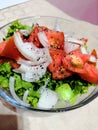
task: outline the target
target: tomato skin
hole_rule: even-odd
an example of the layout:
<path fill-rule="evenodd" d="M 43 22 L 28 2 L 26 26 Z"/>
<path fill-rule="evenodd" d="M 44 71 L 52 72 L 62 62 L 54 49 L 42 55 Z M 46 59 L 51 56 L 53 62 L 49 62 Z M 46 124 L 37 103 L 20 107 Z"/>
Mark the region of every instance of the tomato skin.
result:
<path fill-rule="evenodd" d="M 92 64 L 86 63 L 84 66 L 84 73 L 80 74 L 79 74 L 81 78 L 89 82 L 93 83 L 98 84 L 98 71 L 96 67 Z"/>
<path fill-rule="evenodd" d="M 5 42 L 5 44 L 4 49 L 3 47 L 1 54 L 0 52 L 0 56 L 6 57 L 16 60 L 16 61 L 20 58 L 24 58 L 25 59 L 18 50 L 15 45 L 14 40 L 14 36 L 13 36 L 8 40 L 3 42 Z M 1 44 L 2 44 L 1 42 L 0 45 Z M 1 45 L 1 46 L 2 46 L 3 45 Z M 1 51 L 1 50 L 0 49 L 0 51 Z M 3 44 L 4 44 L 4 43 L 3 43 Z"/>
<path fill-rule="evenodd" d="M 1 42 L 0 45 L 0 55 L 1 55 L 5 47 L 8 42 L 8 40 Z"/>

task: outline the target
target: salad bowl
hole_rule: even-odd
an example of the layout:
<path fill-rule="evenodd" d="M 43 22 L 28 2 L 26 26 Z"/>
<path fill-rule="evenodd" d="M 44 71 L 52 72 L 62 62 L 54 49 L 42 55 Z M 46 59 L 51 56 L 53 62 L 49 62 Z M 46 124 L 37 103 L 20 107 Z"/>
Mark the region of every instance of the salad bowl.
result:
<path fill-rule="evenodd" d="M 18 92 L 15 92 L 19 90 L 13 90 L 2 85 L 3 84 L 1 80 L 0 81 L 0 98 L 3 103 L 7 105 L 6 106 L 11 108 L 15 107 L 18 111 L 31 113 L 35 114 L 35 115 L 40 113 L 43 115 L 46 113 L 50 114 L 54 113 L 58 113 L 72 110 L 83 106 L 87 104 L 97 97 L 98 93 L 98 85 L 97 87 L 98 79 L 97 81 L 98 77 L 93 82 L 93 78 L 89 77 L 89 72 L 88 74 L 89 80 L 84 78 L 86 76 L 79 76 L 83 78 L 83 82 L 87 81 L 86 85 L 82 84 L 82 86 L 74 88 L 74 83 L 77 79 L 75 75 L 74 76 L 73 80 L 73 84 L 70 89 L 67 81 L 72 82 L 69 80 L 73 77 L 68 76 L 67 79 L 65 75 L 64 79 L 57 78 L 57 80 L 56 81 L 56 77 L 51 81 L 52 68 L 50 66 L 50 72 L 49 76 L 51 76 L 46 79 L 45 80 L 46 76 L 42 81 L 47 80 L 44 83 L 40 88 L 38 83 L 40 79 L 32 80 L 28 78 L 29 74 L 25 76 L 22 75 L 25 82 L 30 82 L 31 85 L 34 81 L 33 87 L 29 88 L 27 84 L 27 90 L 21 89 Z M 43 48 L 40 49 L 47 48 L 52 49 L 52 51 L 55 51 L 55 55 L 58 50 L 63 48 L 61 46 L 52 48 L 53 46 L 46 45 L 48 39 L 46 37 L 50 38 L 50 36 L 55 33 L 63 32 L 64 40 L 64 44 L 65 42 L 64 48 L 66 48 L 66 53 L 68 55 L 78 48 L 76 46 L 80 47 L 81 45 L 83 55 L 88 55 L 88 51 L 92 56 L 93 54 L 93 58 L 91 58 L 89 62 L 95 66 L 96 66 L 96 74 L 97 72 L 98 74 L 97 67 L 97 51 L 98 47 L 97 42 L 98 44 L 98 38 L 95 37 L 97 36 L 92 35 L 92 31 L 88 30 L 87 31 L 84 29 L 89 29 L 86 24 L 87 23 L 83 24 L 79 21 L 70 20 L 57 17 L 45 16 L 33 16 L 29 17 L 23 18 L 13 21 L 7 24 L 0 28 L 0 41 L 2 45 L 2 41 L 7 41 L 9 40 L 11 36 L 9 35 L 14 35 L 14 40 L 16 43 L 16 45 L 21 52 L 23 47 L 23 46 L 18 47 L 20 46 L 17 45 L 21 45 L 16 42 L 20 40 L 21 44 L 25 42 L 31 43 L 31 41 L 25 41 L 28 37 L 34 28 L 34 27 L 38 27 L 42 29 L 38 34 L 39 42 L 43 42 Z M 18 78 L 17 73 L 20 77 L 21 73 L 21 69 L 13 68 L 15 74 L 16 72 L 16 75 L 11 73 L 11 75 L 9 79 L 8 86 L 14 86 L 11 84 L 14 84 L 13 80 L 16 80 L 11 76 L 14 75 Z M 28 66 L 37 66 L 31 62 L 27 60 L 21 60 L 17 62 L 20 63 L 18 64 L 24 63 Z M 31 101 L 31 97 L 27 98 L 29 91 L 31 88 L 34 88 L 33 94 L 35 95 L 36 99 L 33 97 L 34 101 Z M 65 96 L 64 96 L 63 92 L 60 87 L 59 85 L 63 86 L 68 89 L 67 90 L 67 94 L 66 93 L 64 94 L 69 96 Z M 40 53 L 38 49 L 36 49 L 38 46 L 35 48 L 34 53 L 36 53 L 36 50 L 39 55 L 44 54 L 46 55 L 46 50 L 44 53 Z M 35 90 L 40 91 L 41 96 L 41 100 L 37 94 L 36 98 Z M 47 30 L 48 27 L 49 31 L 53 33 L 48 35 L 47 31 L 46 32 L 47 36 L 42 30 Z M 39 69 L 39 72 L 44 73 L 40 78 L 42 79 L 45 73 L 44 72 L 43 69 Z M 25 37 L 24 41 L 22 41 L 21 36 L 21 32 Z M 47 56 L 43 59 L 47 58 L 49 63 L 51 63 L 51 57 L 50 60 L 48 56 Z M 57 39 L 61 38 L 62 37 L 61 33 L 59 34 Z M 75 44 L 73 48 L 72 46 L 67 44 L 68 43 Z M 33 49 L 28 46 L 29 50 L 26 50 L 28 54 L 29 55 L 28 51 L 30 52 L 30 49 Z M 22 96 L 24 96 L 24 100 L 23 101 L 23 97 L 21 97 L 21 93 L 26 93 Z M 62 81 L 63 79 L 64 81 L 64 85 L 61 85 Z M 82 48 L 82 47 L 82 43 L 84 44 L 85 48 Z M 81 75 L 80 72 L 75 71 L 75 74 L 79 73 Z M 18 85 L 18 82 L 17 84 L 19 88 L 20 85 L 20 80 Z M 20 22 L 14 26 L 15 22 Z M 59 57 L 57 57 L 57 59 L 53 61 L 58 61 Z M 45 90 L 49 94 L 45 95 Z M 37 106 L 33 103 L 38 102 Z M 0 49 L 0 54 L 2 50 L 2 46 Z M 22 51 L 23 56 L 26 55 Z M 97 74 L 93 76 L 95 77 L 98 76 Z M 55 82 L 55 87 L 52 86 L 54 86 L 53 82 Z M 74 97 L 69 97 L 74 94 Z M 8 35 L 8 28 L 10 33 Z M 0 69 L 0 76 L 2 75 Z M 9 51 L 7 55 L 9 55 L 10 51 Z M 55 71 L 57 71 L 57 68 L 55 68 Z M 20 94 L 16 96 L 16 93 Z M 76 65 L 74 62 L 73 60 L 73 64 Z M 81 84 L 78 80 L 77 82 Z M 26 98 L 28 99 L 26 103 Z M 32 41 L 36 43 L 34 40 Z M 39 64 L 37 61 L 35 62 Z M 26 69 L 30 71 L 28 68 Z M 3 81 L 5 81 L 6 82 L 4 78 Z M 51 83 L 52 81 L 52 85 L 50 85 Z M 45 104 L 43 103 L 45 100 Z M 29 59 L 32 58 L 31 56 Z M 0 63 L 1 65 L 1 60 Z M 5 68 L 6 70 L 6 65 Z M 73 73 L 73 68 L 72 71 Z M 34 73 L 33 76 L 34 78 Z"/>

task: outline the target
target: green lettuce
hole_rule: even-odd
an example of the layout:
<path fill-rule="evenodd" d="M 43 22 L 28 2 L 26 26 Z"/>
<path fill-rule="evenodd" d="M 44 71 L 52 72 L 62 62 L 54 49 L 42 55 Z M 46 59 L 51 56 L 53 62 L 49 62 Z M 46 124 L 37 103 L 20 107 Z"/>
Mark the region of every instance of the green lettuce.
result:
<path fill-rule="evenodd" d="M 3 40 L 7 40 L 8 39 L 13 35 L 16 30 L 26 29 L 30 29 L 31 27 L 32 26 L 24 25 L 20 22 L 21 21 L 16 20 L 13 22 L 12 23 L 8 28 L 7 35 L 6 35 L 4 39 L 3 37 Z"/>

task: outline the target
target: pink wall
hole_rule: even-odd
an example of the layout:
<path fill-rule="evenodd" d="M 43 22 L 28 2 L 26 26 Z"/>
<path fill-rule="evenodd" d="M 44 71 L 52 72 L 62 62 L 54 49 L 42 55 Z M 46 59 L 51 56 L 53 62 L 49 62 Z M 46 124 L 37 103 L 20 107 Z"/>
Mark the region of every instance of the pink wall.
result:
<path fill-rule="evenodd" d="M 77 18 L 78 19 L 84 20 L 90 22 L 94 24 L 97 24 L 98 26 L 98 0 L 47 0 L 56 6 L 61 9 L 66 13 L 73 17 Z"/>

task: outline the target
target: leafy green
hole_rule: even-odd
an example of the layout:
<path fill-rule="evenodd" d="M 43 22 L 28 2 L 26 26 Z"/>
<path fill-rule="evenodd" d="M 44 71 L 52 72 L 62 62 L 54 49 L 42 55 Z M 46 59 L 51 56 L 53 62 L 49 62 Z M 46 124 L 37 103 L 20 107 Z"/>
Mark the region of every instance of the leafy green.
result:
<path fill-rule="evenodd" d="M 66 83 L 64 84 L 60 85 L 62 86 L 57 87 L 55 91 L 59 94 L 60 94 L 60 98 L 62 101 L 62 99 L 66 101 L 69 101 L 73 96 L 73 92 L 70 86 L 68 86 L 70 85 Z"/>
<path fill-rule="evenodd" d="M 0 86 L 1 88 L 5 88 L 5 89 L 9 90 L 9 80 L 10 76 L 13 76 L 15 79 L 15 86 L 14 86 L 16 94 L 21 98 L 23 97 L 25 91 L 28 90 L 29 90 L 29 94 L 27 98 L 27 102 L 28 102 L 34 107 L 36 106 L 40 96 L 40 93 L 39 92 L 34 90 L 34 89 L 36 86 L 35 87 L 34 83 L 27 82 L 23 80 L 22 79 L 20 74 L 15 74 L 17 73 L 13 72 L 11 66 L 9 62 L 4 62 L 6 63 L 0 64 Z"/>
<path fill-rule="evenodd" d="M 11 67 L 9 62 L 5 62 L 7 63 L 0 64 L 0 88 L 2 86 L 4 88 L 9 89 L 9 78 L 12 73 L 11 71 Z"/>
<path fill-rule="evenodd" d="M 29 92 L 29 94 L 26 101 L 30 104 L 32 105 L 30 106 L 37 107 L 37 104 L 40 97 L 40 91 L 38 90 L 36 91 L 32 89 L 30 89 Z"/>
<path fill-rule="evenodd" d="M 9 89 L 9 81 L 7 77 L 2 77 L 4 76 L 0 75 L 0 88 L 2 86 L 4 88 Z"/>
<path fill-rule="evenodd" d="M 76 75 L 73 75 L 63 80 L 64 83 L 68 83 L 76 95 L 77 94 L 82 94 L 87 93 L 90 86 L 94 86 L 94 84 L 88 82 L 88 81 L 81 79 L 82 78 L 78 76 L 80 75 L 74 74 Z"/>
<path fill-rule="evenodd" d="M 23 97 L 25 91 L 28 90 L 29 90 L 29 95 L 28 93 L 27 100 L 26 101 L 30 104 L 32 105 L 30 106 L 36 107 L 39 99 L 40 97 L 40 92 L 39 91 L 35 91 L 34 89 L 35 87 L 34 83 L 27 82 L 23 80 L 22 79 L 20 75 L 19 74 L 15 74 L 14 72 L 14 77 L 16 82 L 15 83 L 15 91 L 17 95 L 21 98 Z"/>
<path fill-rule="evenodd" d="M 2 75 L 6 77 L 8 77 L 12 74 L 11 69 L 10 63 L 8 62 L 4 62 L 6 63 L 0 64 L 0 75 Z"/>
<path fill-rule="evenodd" d="M 26 29 L 30 29 L 31 27 L 32 26 L 24 25 L 20 22 L 21 21 L 16 20 L 15 21 L 11 23 L 11 24 L 8 28 L 7 34 L 3 40 L 7 40 L 8 39 L 13 35 L 16 30 Z"/>

